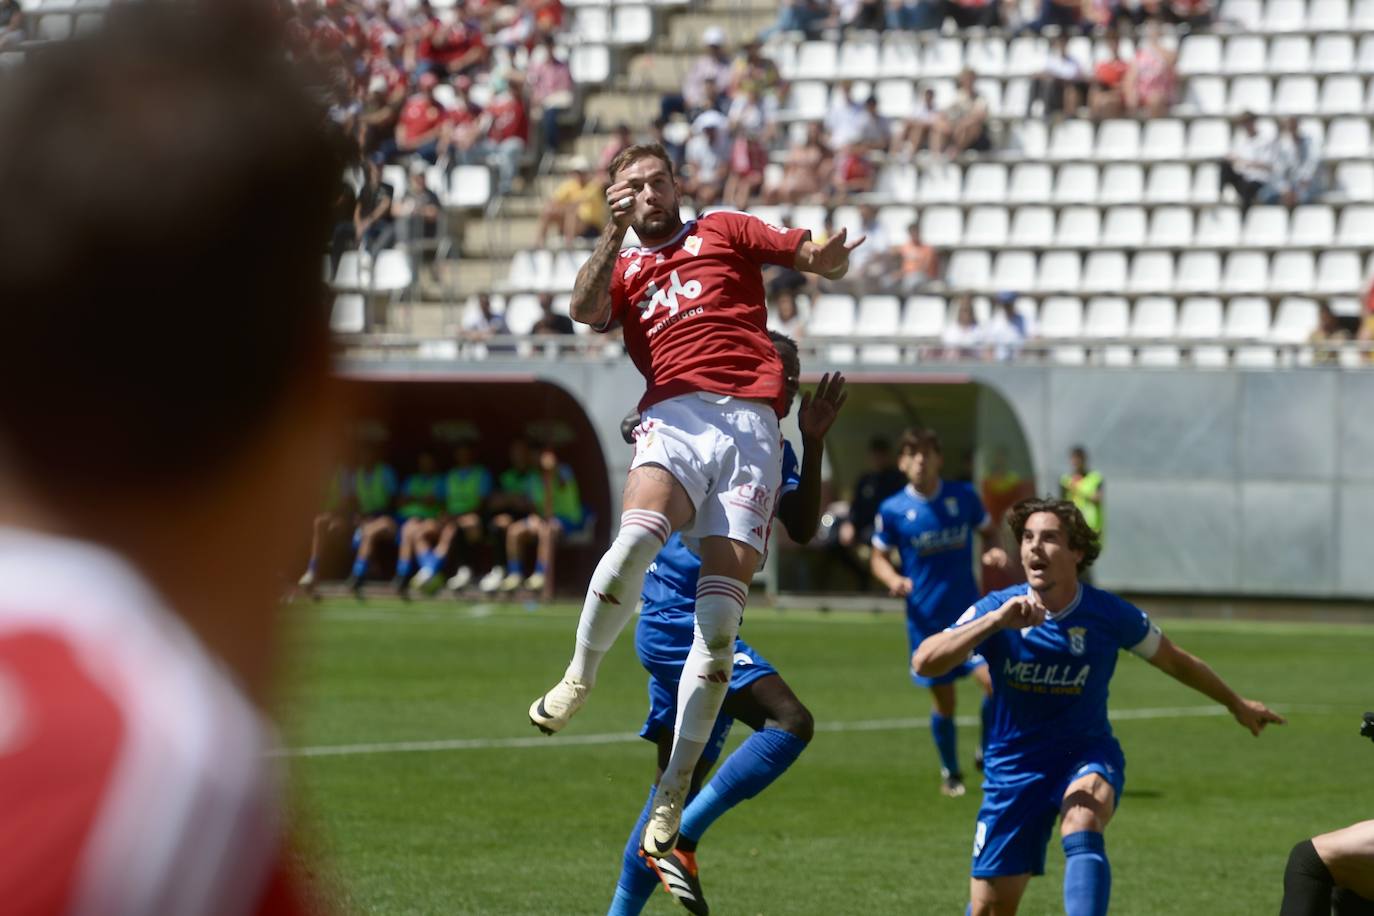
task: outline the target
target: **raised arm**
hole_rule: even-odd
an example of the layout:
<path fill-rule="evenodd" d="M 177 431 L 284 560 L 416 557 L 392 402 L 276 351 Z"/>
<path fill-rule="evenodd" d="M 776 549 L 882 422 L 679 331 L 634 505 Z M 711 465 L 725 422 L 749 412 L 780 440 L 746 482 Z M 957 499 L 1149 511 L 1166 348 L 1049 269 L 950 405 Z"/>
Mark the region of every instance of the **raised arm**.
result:
<path fill-rule="evenodd" d="M 924 640 L 913 655 L 912 667 L 921 677 L 937 677 L 947 673 L 965 661 L 979 645 L 999 630 L 1039 625 L 1045 618 L 1045 610 L 1025 595 L 1012 597 L 996 610 L 979 617 L 968 623 L 933 635 Z"/>
<path fill-rule="evenodd" d="M 794 262 L 794 268 L 799 271 L 817 274 L 829 280 L 838 280 L 848 272 L 850 252 L 865 241 L 864 235 L 852 244 L 846 244 L 847 229 L 842 229 L 829 238 L 823 246 L 808 240 L 802 243 L 797 250 Z"/>
<path fill-rule="evenodd" d="M 592 254 L 578 272 L 570 303 L 570 313 L 573 320 L 603 328 L 612 316 L 611 282 L 614 269 L 624 237 L 633 217 L 633 189 L 628 182 L 618 182 L 607 188 L 606 197 L 612 216 L 602 232 Z"/>
<path fill-rule="evenodd" d="M 1225 706 L 1240 724 L 1257 736 L 1268 723 L 1286 724 L 1285 718 L 1269 710 L 1263 703 L 1241 697 L 1205 662 L 1175 645 L 1168 637 L 1164 635 L 1156 652 L 1149 660 L 1151 664 L 1180 682 Z"/>
<path fill-rule="evenodd" d="M 829 374 L 824 375 L 814 394 L 807 392 L 803 393 L 798 419 L 803 441 L 803 454 L 798 487 L 785 495 L 780 501 L 777 515 L 792 539 L 799 544 L 807 543 L 814 537 L 821 514 L 821 469 L 825 436 L 833 424 L 847 396 L 844 390 L 845 379 L 837 372 L 833 377 Z"/>

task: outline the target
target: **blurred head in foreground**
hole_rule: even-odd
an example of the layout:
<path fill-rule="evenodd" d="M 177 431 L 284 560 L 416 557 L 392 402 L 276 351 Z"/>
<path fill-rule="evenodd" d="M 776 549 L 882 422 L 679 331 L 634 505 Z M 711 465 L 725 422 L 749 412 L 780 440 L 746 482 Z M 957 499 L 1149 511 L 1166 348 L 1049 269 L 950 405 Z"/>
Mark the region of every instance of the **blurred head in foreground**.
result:
<path fill-rule="evenodd" d="M 285 63 L 285 45 L 263 2 L 184 2 L 114 4 L 103 31 L 32 52 L 0 85 L 0 398 L 0 673 L 9 714 L 25 725 L 0 735 L 0 805 L 15 822 L 46 825 L 27 839 L 26 860 L 54 867 L 0 873 L 0 898 L 34 912 L 296 913 L 283 899 L 275 793 L 266 752 L 272 741 L 253 702 L 268 690 L 276 645 L 278 573 L 293 560 L 333 458 L 336 402 L 329 392 L 328 302 L 319 276 L 341 164 L 311 93 Z"/>

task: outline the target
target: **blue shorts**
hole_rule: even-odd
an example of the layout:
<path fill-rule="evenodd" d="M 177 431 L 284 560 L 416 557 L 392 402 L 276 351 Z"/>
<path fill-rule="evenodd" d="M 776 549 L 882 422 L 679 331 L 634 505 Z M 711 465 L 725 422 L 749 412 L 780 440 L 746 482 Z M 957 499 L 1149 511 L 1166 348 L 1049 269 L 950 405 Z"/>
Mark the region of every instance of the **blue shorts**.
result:
<path fill-rule="evenodd" d="M 986 666 L 986 662 L 980 655 L 974 654 L 967 660 L 945 674 L 935 677 L 923 677 L 911 669 L 910 674 L 914 685 L 927 688 L 954 682 L 969 675 L 978 668 Z M 934 633 L 943 632 L 943 627 L 929 630 L 908 615 L 907 624 L 909 643 L 908 666 L 913 655 L 923 640 Z"/>
<path fill-rule="evenodd" d="M 1092 773 L 1098 773 L 1111 784 L 1119 804 L 1125 781 L 1125 763 L 1119 744 L 1111 737 L 1089 745 L 1063 760 L 1062 764 L 1041 767 L 1033 772 L 1021 772 L 1008 776 L 988 776 L 983 783 L 983 801 L 977 817 L 971 872 L 973 878 L 989 878 L 1024 874 L 1043 875 L 1047 849 L 1066 789 L 1075 780 Z"/>
<path fill-rule="evenodd" d="M 584 529 L 591 518 L 590 513 L 585 513 L 581 519 L 575 522 L 563 516 L 555 516 L 564 534 L 573 534 L 580 533 Z"/>
<path fill-rule="evenodd" d="M 677 693 L 683 665 L 690 647 L 690 638 L 684 646 L 681 639 L 666 645 L 661 639 L 665 629 L 654 625 L 652 619 L 641 618 L 636 635 L 636 647 L 641 663 L 649 673 L 648 683 L 649 711 L 640 736 L 656 744 L 661 730 L 675 728 L 677 709 Z M 736 639 L 734 662 L 728 692 L 732 694 L 762 678 L 779 673 L 765 658 L 741 639 Z M 733 721 L 731 717 L 722 712 L 714 725 L 707 745 L 702 754 L 703 759 L 713 761 L 719 758 Z M 681 631 L 680 624 L 670 629 Z"/>

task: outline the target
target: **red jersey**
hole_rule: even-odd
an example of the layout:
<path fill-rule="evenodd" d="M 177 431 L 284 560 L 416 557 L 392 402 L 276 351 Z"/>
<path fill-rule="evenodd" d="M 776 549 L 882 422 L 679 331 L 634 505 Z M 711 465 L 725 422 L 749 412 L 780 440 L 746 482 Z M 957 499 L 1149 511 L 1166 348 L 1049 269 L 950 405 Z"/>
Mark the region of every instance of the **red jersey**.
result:
<path fill-rule="evenodd" d="M 508 139 L 516 138 L 527 141 L 529 134 L 528 118 L 523 104 L 514 92 L 504 92 L 492 99 L 489 103 L 486 110 L 491 119 L 491 124 L 488 136 L 493 143 L 499 143 Z"/>
<path fill-rule="evenodd" d="M 623 325 L 626 350 L 647 381 L 647 389 L 638 407 L 641 412 L 655 403 L 687 393 L 702 392 L 771 401 L 780 416 L 785 406 L 782 365 L 766 328 L 767 315 L 761 269 L 765 263 L 792 267 L 799 246 L 810 237 L 809 230 L 778 227 L 741 212 L 716 212 L 685 224 L 671 240 L 655 247 L 631 247 L 621 251 L 611 281 L 612 323 Z"/>
<path fill-rule="evenodd" d="M 413 142 L 414 138 L 426 135 L 442 124 L 445 118 L 445 111 L 426 94 L 420 93 L 411 96 L 404 104 L 399 117 L 399 128 L 407 142 Z"/>
<path fill-rule="evenodd" d="M 0 528 L 0 837 L 0 898 L 5 912 L 87 914 L 192 913 L 222 916 L 291 916 L 305 912 L 281 868 L 281 838 L 270 734 L 252 705 L 179 619 L 163 608 L 155 592 L 121 558 L 89 545 Z"/>

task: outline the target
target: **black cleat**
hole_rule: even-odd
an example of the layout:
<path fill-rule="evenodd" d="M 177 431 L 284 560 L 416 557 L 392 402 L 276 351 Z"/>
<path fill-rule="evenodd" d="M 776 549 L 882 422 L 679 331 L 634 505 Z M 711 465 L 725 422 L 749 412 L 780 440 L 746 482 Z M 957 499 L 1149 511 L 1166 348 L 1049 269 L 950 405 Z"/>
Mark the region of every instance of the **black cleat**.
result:
<path fill-rule="evenodd" d="M 344 586 L 353 596 L 356 600 L 360 602 L 364 600 L 362 581 L 356 577 L 350 576 L 344 581 Z"/>
<path fill-rule="evenodd" d="M 393 588 L 397 596 L 403 601 L 409 602 L 412 599 L 409 591 L 409 578 L 397 576 L 393 581 Z"/>
<path fill-rule="evenodd" d="M 709 910 L 701 885 L 694 853 L 674 849 L 662 858 L 656 858 L 645 855 L 646 860 L 656 873 L 665 889 L 677 899 L 688 911 L 696 916 L 708 916 Z"/>
<path fill-rule="evenodd" d="M 974 762 L 975 769 L 979 772 L 984 772 L 984 752 L 982 746 L 980 745 L 975 749 Z"/>

